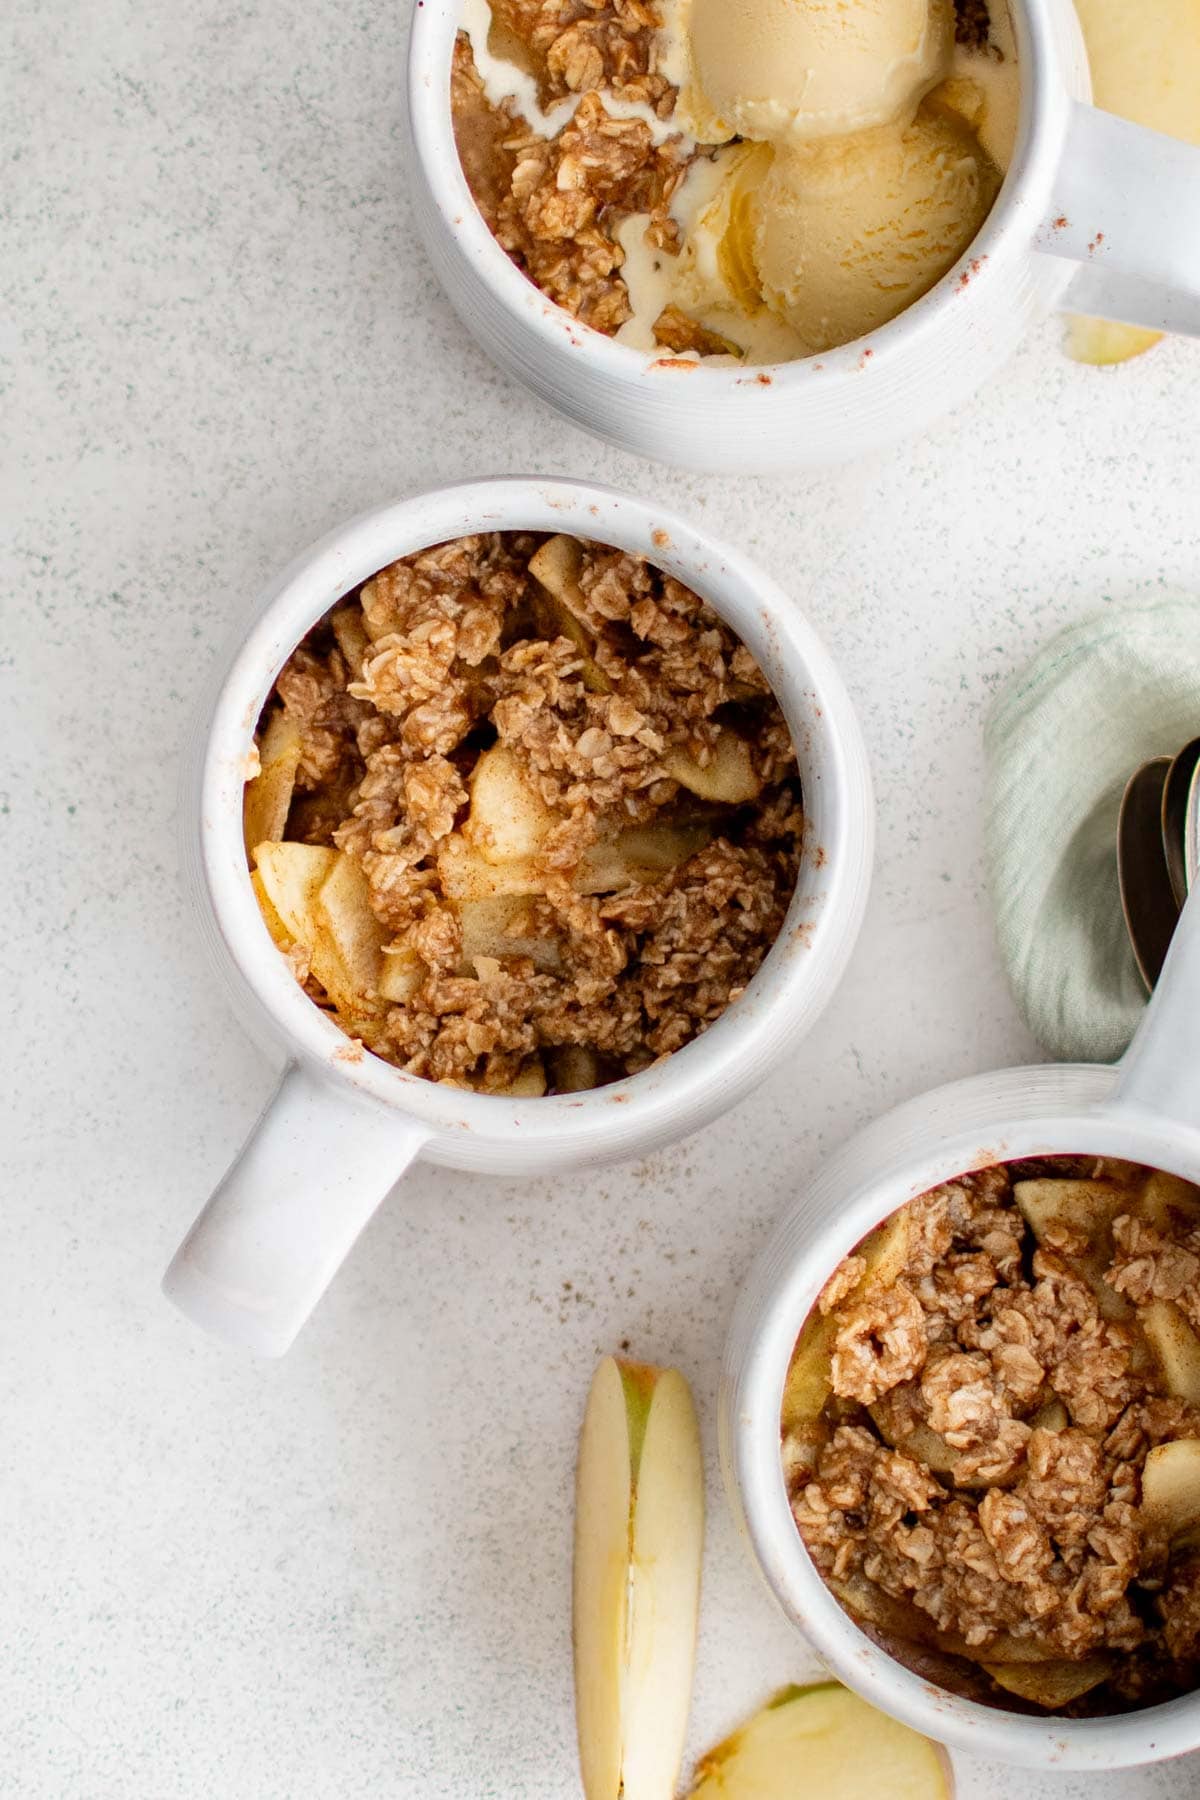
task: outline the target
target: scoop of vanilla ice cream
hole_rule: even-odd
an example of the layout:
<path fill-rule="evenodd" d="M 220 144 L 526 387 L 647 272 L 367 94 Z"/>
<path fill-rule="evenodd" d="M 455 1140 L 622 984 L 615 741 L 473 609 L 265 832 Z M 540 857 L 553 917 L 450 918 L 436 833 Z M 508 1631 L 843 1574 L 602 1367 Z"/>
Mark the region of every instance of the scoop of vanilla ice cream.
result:
<path fill-rule="evenodd" d="M 923 105 L 913 122 L 777 152 L 770 172 L 756 192 L 754 254 L 765 300 L 816 350 L 825 350 L 861 337 L 897 316 L 945 275 L 976 235 L 998 191 L 1001 176 L 962 121 L 953 114 Z"/>
<path fill-rule="evenodd" d="M 954 40 L 954 0 L 681 0 L 676 28 L 687 38 L 687 70 L 677 116 L 701 141 L 720 142 L 734 135 L 763 139 L 808 139 L 842 135 L 889 122 L 916 105 L 922 94 L 948 71 Z"/>

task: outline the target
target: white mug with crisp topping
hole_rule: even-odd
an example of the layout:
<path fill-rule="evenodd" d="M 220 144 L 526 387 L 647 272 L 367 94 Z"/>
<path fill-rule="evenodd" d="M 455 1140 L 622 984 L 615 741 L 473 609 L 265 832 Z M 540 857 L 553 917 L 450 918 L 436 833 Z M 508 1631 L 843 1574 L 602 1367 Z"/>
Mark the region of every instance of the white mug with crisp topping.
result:
<path fill-rule="evenodd" d="M 804 1185 L 757 1260 L 735 1307 L 722 1370 L 719 1422 L 723 1474 L 743 1538 L 780 1605 L 836 1676 L 875 1705 L 928 1736 L 981 1757 L 1046 1769 L 1104 1771 L 1146 1763 L 1200 1749 L 1200 1694 L 1194 1693 L 1137 1711 L 1084 1719 L 1011 1712 L 952 1694 L 903 1664 L 860 1628 L 826 1586 L 802 1540 L 792 1515 L 781 1458 L 781 1402 L 797 1335 L 833 1270 L 863 1237 L 904 1203 L 956 1177 L 1001 1162 L 1062 1155 L 1121 1159 L 1200 1183 L 1200 900 L 1192 896 L 1143 1023 L 1119 1066 L 1051 1065 L 984 1074 L 934 1091 L 894 1110 L 857 1135 Z"/>
<path fill-rule="evenodd" d="M 585 326 L 542 293 L 510 261 L 477 210 L 460 166 L 450 112 L 450 68 L 455 36 L 464 16 L 460 0 L 434 0 L 414 10 L 407 79 L 416 217 L 436 272 L 466 325 L 498 364 L 573 421 L 621 448 L 679 466 L 729 473 L 773 472 L 846 460 L 910 435 L 960 403 L 1005 363 L 1036 320 L 1057 309 L 1200 336 L 1200 243 L 1196 221 L 1200 150 L 1093 108 L 1087 60 L 1072 0 L 1008 0 L 1018 45 L 1020 119 L 1014 156 L 999 196 L 972 244 L 935 287 L 869 336 L 815 356 L 762 368 L 646 353 Z"/>
<path fill-rule="evenodd" d="M 280 1088 L 170 1265 L 164 1289 L 201 1326 L 270 1355 L 285 1352 L 379 1203 L 416 1157 L 497 1175 L 542 1174 L 646 1153 L 715 1118 L 754 1089 L 813 1025 L 840 980 L 862 921 L 872 858 L 874 815 L 866 755 L 853 709 L 830 657 L 792 600 L 749 561 L 653 503 L 576 482 L 531 478 L 474 482 L 427 493 L 362 516 L 317 543 L 270 586 L 206 710 L 186 779 L 182 816 L 185 869 L 204 935 L 246 1024 L 287 1060 Z M 781 933 L 745 991 L 702 1035 L 641 1073 L 589 1091 L 522 1100 L 478 1094 L 406 1073 L 366 1051 L 308 998 L 272 942 L 251 886 L 242 829 L 243 789 L 254 760 L 255 725 L 283 663 L 314 624 L 378 571 L 405 555 L 472 533 L 507 530 L 573 534 L 644 557 L 700 594 L 748 646 L 777 696 L 797 752 L 806 821 L 798 880 Z"/>

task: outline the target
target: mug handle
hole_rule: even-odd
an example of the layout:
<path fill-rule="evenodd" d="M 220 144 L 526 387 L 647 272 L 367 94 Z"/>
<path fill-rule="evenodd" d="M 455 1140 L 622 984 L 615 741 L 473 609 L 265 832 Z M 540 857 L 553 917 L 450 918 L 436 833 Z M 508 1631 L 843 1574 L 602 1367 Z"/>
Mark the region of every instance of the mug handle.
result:
<path fill-rule="evenodd" d="M 233 1164 L 182 1242 L 163 1278 L 163 1292 L 192 1321 L 213 1334 L 268 1356 L 285 1354 L 369 1220 L 431 1136 L 428 1128 L 369 1103 L 349 1100 L 292 1063 Z"/>
<path fill-rule="evenodd" d="M 1034 236 L 1036 249 L 1080 264 L 1062 304 L 1064 309 L 1161 331 L 1200 336 L 1200 148 L 1127 121 L 1081 101 L 1073 100 L 1048 214 Z"/>
<path fill-rule="evenodd" d="M 1196 889 L 1186 903 L 1176 928 L 1165 962 L 1144 1017 L 1121 1063 L 1113 1104 L 1126 1109 L 1149 1113 L 1177 1125 L 1200 1129 L 1200 889 Z"/>

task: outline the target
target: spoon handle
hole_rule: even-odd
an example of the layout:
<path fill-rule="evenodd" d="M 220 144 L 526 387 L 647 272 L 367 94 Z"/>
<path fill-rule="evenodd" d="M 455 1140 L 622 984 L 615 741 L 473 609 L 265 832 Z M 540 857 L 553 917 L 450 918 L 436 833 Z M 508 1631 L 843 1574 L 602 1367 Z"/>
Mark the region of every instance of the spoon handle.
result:
<path fill-rule="evenodd" d="M 1122 1109 L 1152 1113 L 1180 1126 L 1200 1129 L 1200 894 L 1193 893 L 1183 910 L 1158 981 L 1139 1029 L 1121 1063 L 1114 1104 Z"/>

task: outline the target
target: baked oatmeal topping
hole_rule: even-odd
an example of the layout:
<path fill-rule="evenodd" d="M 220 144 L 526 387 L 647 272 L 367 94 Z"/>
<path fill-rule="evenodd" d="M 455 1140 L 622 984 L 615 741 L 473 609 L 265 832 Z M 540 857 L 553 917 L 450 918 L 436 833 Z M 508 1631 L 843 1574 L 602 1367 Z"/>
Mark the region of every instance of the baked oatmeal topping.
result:
<path fill-rule="evenodd" d="M 510 533 L 468 537 L 401 559 L 336 608 L 290 657 L 260 724 L 260 776 L 246 787 L 247 841 L 267 922 L 310 993 L 374 1052 L 417 1075 L 497 1093 L 584 1087 L 639 1071 L 702 1032 L 745 989 L 780 929 L 795 881 L 803 824 L 794 751 L 781 713 L 747 649 L 695 593 L 639 558 L 569 538 Z"/>
<path fill-rule="evenodd" d="M 797 1525 L 819 1570 L 851 1612 L 902 1658 L 937 1651 L 963 1691 L 995 1704 L 1090 1714 L 1146 1704 L 1195 1686 L 1200 1645 L 1200 1342 L 1196 1278 L 1200 1271 L 1200 1188 L 1137 1166 L 1084 1158 L 1051 1158 L 981 1170 L 920 1196 L 864 1241 L 827 1281 L 795 1350 L 783 1407 L 783 1459 Z"/>

